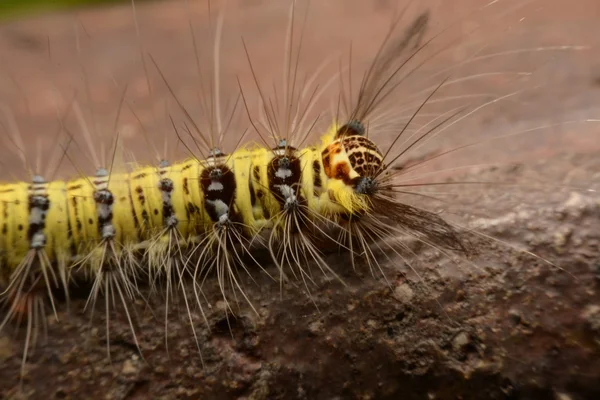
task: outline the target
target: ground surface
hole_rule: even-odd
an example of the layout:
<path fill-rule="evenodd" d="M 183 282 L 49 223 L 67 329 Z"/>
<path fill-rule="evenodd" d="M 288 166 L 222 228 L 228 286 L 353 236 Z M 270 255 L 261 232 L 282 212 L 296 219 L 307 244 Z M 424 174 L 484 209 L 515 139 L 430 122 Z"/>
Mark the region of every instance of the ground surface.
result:
<path fill-rule="evenodd" d="M 260 273 L 246 280 L 247 293 L 260 315 L 241 304 L 237 317 L 224 318 L 216 288 L 208 291 L 207 325 L 195 314 L 204 367 L 201 363 L 182 303 L 170 314 L 168 352 L 164 343 L 164 302 L 152 295 L 148 306 L 139 301 L 136 328 L 144 360 L 140 359 L 123 312 L 111 316 L 111 361 L 106 358 L 104 311 L 98 310 L 90 326 L 88 313 L 84 314 L 85 288 L 75 294 L 69 317 L 61 307 L 59 324 L 49 320 L 48 343 L 36 349 L 28 364 L 23 393 L 28 398 L 245 398 L 252 399 L 409 398 L 531 398 L 590 399 L 600 397 L 600 202 L 596 193 L 575 188 L 600 188 L 600 129 L 593 122 L 579 123 L 584 119 L 598 118 L 600 63 L 598 50 L 600 7 L 594 0 L 574 2 L 552 1 L 525 8 L 519 18 L 495 18 L 494 41 L 483 33 L 466 38 L 469 51 L 487 45 L 496 51 L 530 49 L 477 64 L 464 74 L 500 71 L 536 71 L 526 86 L 542 88 L 521 95 L 512 103 L 471 115 L 434 143 L 432 151 L 442 151 L 485 136 L 547 126 L 534 135 L 518 135 L 489 143 L 472 151 L 455 153 L 447 165 L 436 159 L 431 168 L 479 164 L 472 172 L 452 171 L 448 179 L 499 182 L 485 187 L 465 185 L 453 193 L 447 216 L 502 240 L 491 244 L 472 237 L 477 253 L 468 260 L 449 261 L 447 254 L 412 244 L 413 256 L 381 258 L 389 284 L 359 262 L 359 271 L 351 271 L 348 258 L 334 253 L 326 257 L 348 286 L 315 275 L 314 304 L 301 290 L 289 286 L 280 297 L 279 285 Z M 130 7 L 118 6 L 72 14 L 55 14 L 0 26 L 1 100 L 13 110 L 27 145 L 48 147 L 52 136 L 39 134 L 56 128 L 56 104 L 63 108 L 76 91 L 84 110 L 93 110 L 98 130 L 111 129 L 123 86 L 138 118 L 151 127 L 155 116 L 174 103 L 151 65 L 153 96 L 149 97 Z M 280 76 L 287 7 L 282 2 L 230 1 L 222 45 L 227 50 L 221 59 L 224 94 L 237 89 L 236 74 L 244 86 L 253 83 L 238 38 L 245 37 L 258 75 L 269 83 Z M 357 71 L 364 69 L 389 24 L 392 1 L 339 1 L 313 4 L 304 46 L 303 67 L 313 70 L 351 38 Z M 195 61 L 190 43 L 187 11 L 180 2 L 155 2 L 138 7 L 143 52 L 153 55 L 174 89 L 198 119 Z M 16 397 L 22 341 L 5 334 L 0 339 L 0 397 Z M 477 1 L 435 2 L 433 20 L 445 24 L 481 4 Z M 119 121 L 120 132 L 140 152 L 149 151 L 133 115 L 126 114 Z M 455 93 L 495 92 L 504 86 L 521 87 L 522 83 L 491 77 L 481 82 L 461 85 Z M 1 154 L 2 178 L 24 177 L 16 154 L 6 149 Z M 465 47 L 456 47 L 430 68 L 435 71 L 467 58 Z M 588 44 L 591 49 L 542 53 L 539 47 Z M 511 250 L 511 246 L 527 249 L 563 268 L 557 269 L 536 258 Z M 198 47 L 210 55 L 209 36 L 201 33 Z M 206 8 L 196 6 L 192 20 L 206 21 Z M 473 30 L 479 20 L 475 17 L 456 29 Z M 82 69 L 89 84 L 89 96 L 82 95 Z M 534 180 L 563 186 L 533 185 Z M 382 147 L 392 140 L 382 134 Z M 509 10 L 518 3 L 510 2 L 502 10 Z M 421 278 L 407 267 L 409 261 Z"/>

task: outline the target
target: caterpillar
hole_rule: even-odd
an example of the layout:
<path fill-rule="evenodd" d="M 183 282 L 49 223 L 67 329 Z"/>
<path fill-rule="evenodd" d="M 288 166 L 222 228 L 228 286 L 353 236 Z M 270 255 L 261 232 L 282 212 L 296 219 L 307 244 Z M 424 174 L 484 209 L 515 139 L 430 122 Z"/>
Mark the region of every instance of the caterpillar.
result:
<path fill-rule="evenodd" d="M 317 123 L 305 130 L 291 128 L 294 117 L 284 112 L 284 125 L 279 125 L 275 111 L 250 63 L 251 74 L 258 87 L 262 116 L 253 117 L 245 89 L 240 99 L 250 120 L 248 125 L 259 134 L 261 145 L 237 147 L 226 153 L 214 135 L 192 136 L 191 131 L 203 132 L 184 114 L 186 133 L 176 132 L 181 144 L 189 136 L 187 151 L 196 155 L 174 164 L 165 160 L 124 173 L 114 171 L 110 161 L 96 162 L 96 175 L 62 181 L 35 174 L 29 182 L 11 183 L 1 186 L 2 220 L 2 268 L 9 276 L 3 296 L 8 310 L 2 326 L 25 312 L 28 316 L 21 374 L 28 356 L 28 342 L 35 341 L 34 325 L 45 319 L 44 309 L 49 308 L 57 315 L 56 289 L 63 291 L 68 298 L 70 282 L 80 272 L 91 285 L 84 297 L 91 307 L 100 298 L 105 304 L 105 324 L 111 320 L 110 310 L 118 301 L 124 310 L 136 354 L 127 365 L 138 364 L 141 352 L 133 316 L 133 303 L 142 297 L 139 280 L 149 281 L 149 297 L 162 290 L 165 298 L 165 338 L 174 325 L 166 319 L 174 290 L 181 292 L 184 314 L 198 350 L 205 347 L 194 314 L 209 323 L 203 299 L 211 284 L 216 289 L 226 316 L 234 312 L 230 295 L 243 297 L 254 315 L 262 315 L 241 279 L 260 280 L 263 274 L 283 287 L 285 280 L 298 281 L 308 293 L 318 271 L 337 279 L 342 286 L 346 282 L 319 248 L 327 240 L 349 254 L 353 270 L 365 265 L 376 274 L 384 271 L 379 253 L 392 264 L 406 258 L 416 252 L 405 236 L 448 257 L 447 250 L 470 255 L 472 250 L 464 230 L 431 211 L 397 199 L 397 191 L 427 199 L 429 195 L 410 192 L 412 187 L 434 188 L 438 183 L 411 181 L 410 173 L 449 153 L 481 144 L 479 140 L 402 165 L 395 162 L 424 142 L 429 142 L 450 126 L 473 115 L 484 106 L 498 103 L 504 96 L 439 112 L 417 128 L 412 127 L 424 107 L 435 105 L 436 95 L 453 81 L 436 76 L 438 82 L 423 92 L 408 118 L 397 118 L 381 123 L 375 118 L 396 88 L 414 75 L 435 55 L 424 54 L 431 42 L 423 38 L 430 14 L 416 15 L 396 41 L 388 36 L 360 85 L 357 102 L 352 104 L 351 84 L 345 85 L 333 99 L 337 103 L 322 137 L 305 146 Z M 297 87 L 284 88 L 283 110 L 293 109 Z M 254 253 L 254 247 L 265 247 L 276 274 Z M 374 139 L 393 131 L 385 148 Z M 309 292 L 311 301 L 321 309 L 324 301 Z M 389 109 L 398 114 L 405 110 L 402 103 Z M 508 139 L 535 127 L 501 136 Z M 69 144 L 63 144 L 58 154 L 68 154 Z M 287 80 L 294 82 L 292 69 L 287 69 Z M 113 152 L 116 156 L 120 145 L 117 139 Z M 180 395 L 193 397 L 202 392 L 193 392 Z M 119 355 L 108 349 L 109 359 Z M 106 328 L 106 345 L 112 341 Z M 72 134 L 65 143 L 79 139 Z M 152 63 L 159 72 L 160 60 Z M 304 119 L 303 110 L 296 119 Z"/>

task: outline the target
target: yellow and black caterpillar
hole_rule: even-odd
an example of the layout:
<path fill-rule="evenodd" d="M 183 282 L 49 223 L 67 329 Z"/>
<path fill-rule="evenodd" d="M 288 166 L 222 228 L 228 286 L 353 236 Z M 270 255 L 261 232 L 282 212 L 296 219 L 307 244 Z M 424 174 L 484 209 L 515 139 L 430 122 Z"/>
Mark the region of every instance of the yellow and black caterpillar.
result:
<path fill-rule="evenodd" d="M 316 144 L 302 148 L 294 148 L 294 133 L 270 132 L 275 145 L 239 147 L 228 155 L 205 138 L 201 154 L 173 164 L 163 159 L 157 166 L 135 167 L 129 172 L 114 172 L 108 164 L 98 168 L 95 175 L 66 181 L 51 181 L 37 173 L 30 181 L 0 185 L 0 269 L 7 283 L 1 298 L 7 312 L 1 326 L 28 315 L 28 342 L 36 319 L 44 318 L 47 297 L 56 316 L 54 292 L 62 288 L 68 301 L 70 281 L 82 278 L 92 282 L 87 302 L 94 307 L 101 294 L 105 299 L 108 324 L 109 304 L 118 299 L 124 308 L 137 345 L 128 303 L 140 297 L 138 280 L 145 280 L 155 290 L 159 280 L 166 281 L 167 306 L 174 287 L 182 291 L 193 330 L 194 325 L 182 281 L 192 279 L 196 305 L 202 310 L 202 286 L 209 275 L 215 274 L 227 308 L 231 309 L 226 291 L 240 292 L 253 309 L 239 281 L 238 270 L 251 274 L 250 268 L 266 269 L 252 256 L 256 248 L 267 248 L 278 270 L 280 283 L 292 278 L 303 282 L 307 290 L 313 267 L 337 277 L 324 259 L 320 244 L 325 239 L 352 253 L 352 259 L 365 257 L 371 267 L 376 258 L 369 246 L 387 235 L 398 234 L 407 230 L 424 242 L 461 251 L 466 251 L 454 228 L 436 214 L 396 201 L 394 191 L 400 185 L 393 180 L 399 174 L 390 170 L 387 161 L 394 164 L 398 157 L 382 152 L 370 137 L 369 118 L 376 104 L 390 94 L 382 89 L 399 71 L 385 57 L 407 57 L 405 49 L 417 49 L 429 15 L 425 13 L 416 18 L 400 43 L 393 43 L 393 52 L 372 64 L 377 76 L 363 82 L 360 98 L 344 122 L 339 116 Z M 409 138 L 418 144 L 453 115 Z M 411 120 L 396 137 L 396 143 Z M 404 225 L 400 228 L 393 227 L 398 222 Z"/>
<path fill-rule="evenodd" d="M 16 276 L 30 272 L 31 264 L 36 264 L 44 278 L 33 279 L 48 284 L 55 273 L 51 265 L 57 265 L 61 276 L 67 276 L 65 269 L 77 264 L 92 273 L 111 263 L 123 264 L 131 252 L 142 251 L 148 261 L 148 270 L 158 269 L 162 262 L 160 246 L 148 246 L 148 241 L 165 241 L 174 236 L 182 248 L 201 250 L 202 256 L 199 265 L 206 265 L 217 249 L 198 245 L 207 232 L 234 231 L 236 235 L 252 237 L 265 228 L 278 232 L 287 227 L 282 216 L 289 213 L 298 224 L 294 229 L 301 229 L 325 219 L 334 220 L 359 218 L 362 214 L 375 212 L 372 196 L 379 190 L 376 178 L 384 172 L 383 155 L 374 143 L 364 135 L 364 127 L 358 121 L 339 126 L 333 126 L 320 145 L 303 149 L 295 149 L 282 140 L 277 148 L 239 149 L 228 155 L 215 148 L 207 160 L 190 159 L 170 166 L 165 160 L 157 167 L 144 167 L 125 174 L 109 174 L 106 169 L 99 169 L 94 177 L 63 181 L 46 182 L 42 176 L 35 176 L 32 182 L 1 185 L 2 269 Z M 220 239 L 215 243 L 223 251 L 230 251 Z M 150 247 L 155 254 L 144 253 Z"/>

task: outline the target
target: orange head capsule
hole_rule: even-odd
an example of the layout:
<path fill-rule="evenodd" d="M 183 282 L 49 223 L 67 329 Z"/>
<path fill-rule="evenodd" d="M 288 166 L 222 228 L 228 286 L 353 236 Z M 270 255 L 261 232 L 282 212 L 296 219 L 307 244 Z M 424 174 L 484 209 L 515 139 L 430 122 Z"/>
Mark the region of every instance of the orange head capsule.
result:
<path fill-rule="evenodd" d="M 345 184 L 353 187 L 358 194 L 371 194 L 375 188 L 375 177 L 382 170 L 383 164 L 383 155 L 377 147 L 370 139 L 365 136 L 365 129 L 363 125 L 360 121 L 352 120 L 339 128 L 336 133 L 335 140 L 323 150 L 322 155 L 324 170 L 327 176 L 331 179 L 335 179 L 342 180 Z"/>

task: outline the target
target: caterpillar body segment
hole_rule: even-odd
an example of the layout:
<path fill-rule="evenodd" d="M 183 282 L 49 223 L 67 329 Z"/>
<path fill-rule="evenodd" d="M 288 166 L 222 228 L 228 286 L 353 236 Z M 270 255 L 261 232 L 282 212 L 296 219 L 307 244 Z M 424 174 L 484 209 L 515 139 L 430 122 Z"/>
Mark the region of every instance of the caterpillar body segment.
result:
<path fill-rule="evenodd" d="M 64 207 L 51 208 L 52 203 L 65 191 L 63 182 L 48 183 L 40 176 L 34 176 L 32 184 L 14 185 L 6 189 L 7 199 L 3 200 L 4 209 L 3 234 L 4 240 L 2 252 L 5 258 L 4 266 L 12 266 L 14 278 L 10 280 L 5 292 L 11 297 L 17 298 L 30 291 L 34 290 L 40 281 L 45 282 L 49 294 L 52 300 L 51 290 L 57 286 L 59 281 L 50 262 L 54 262 L 57 272 L 66 291 L 66 281 L 64 241 L 68 231 L 58 232 L 48 229 L 48 223 L 53 224 L 63 220 L 66 211 Z M 28 221 L 24 225 L 21 221 Z"/>
<path fill-rule="evenodd" d="M 61 247 L 64 232 L 53 235 L 47 230 L 47 222 L 54 223 L 61 220 L 66 210 L 61 206 L 50 211 L 51 204 L 56 198 L 56 194 L 64 191 L 64 185 L 61 181 L 49 185 L 42 176 L 34 175 L 31 184 L 11 185 L 4 186 L 5 196 L 3 203 L 2 233 L 3 239 L 1 254 L 5 259 L 5 263 L 0 263 L 0 271 L 4 272 L 1 264 L 13 263 L 13 270 L 6 286 L 1 294 L 2 302 L 5 307 L 5 317 L 0 323 L 0 331 L 11 321 L 16 320 L 19 325 L 25 317 L 27 322 L 26 342 L 21 365 L 21 377 L 23 374 L 30 344 L 34 346 L 37 342 L 41 324 L 46 330 L 46 298 L 50 300 L 54 316 L 58 319 L 53 291 L 62 285 L 68 303 L 68 281 L 64 253 Z M 50 249 L 50 255 L 54 260 L 53 266 L 46 248 Z M 27 220 L 27 224 L 19 223 Z"/>
<path fill-rule="evenodd" d="M 141 241 L 147 240 L 155 236 L 158 231 L 162 230 L 164 225 L 163 216 L 163 205 L 162 192 L 160 186 L 160 181 L 163 170 L 151 167 L 147 167 L 135 171 L 128 176 L 123 183 L 126 185 L 129 192 L 126 197 L 130 204 L 129 206 L 123 204 L 126 210 L 128 206 L 132 212 L 129 213 L 133 219 L 130 223 L 130 227 L 137 228 L 137 233 L 131 233 L 131 236 L 137 235 Z M 173 211 L 177 214 L 177 207 Z M 182 225 L 179 229 L 185 229 Z"/>
<path fill-rule="evenodd" d="M 46 217 L 45 230 L 46 232 L 46 251 L 50 259 L 62 265 L 66 265 L 69 263 L 70 243 L 69 239 L 70 231 L 69 220 L 68 216 L 69 208 L 61 199 L 64 198 L 67 188 L 65 181 L 55 181 L 49 183 L 47 189 L 48 200 L 50 205 Z M 46 226 L 55 226 L 58 228 L 50 231 Z"/>
<path fill-rule="evenodd" d="M 94 190 L 93 183 L 87 178 L 79 178 L 66 183 L 66 191 L 62 198 L 57 198 L 56 204 L 64 204 L 68 211 L 66 222 L 70 229 L 70 241 L 67 245 L 71 252 L 71 256 L 86 255 L 99 238 L 99 231 L 94 199 L 93 200 Z M 50 230 L 57 228 L 55 226 L 49 227 Z"/>

